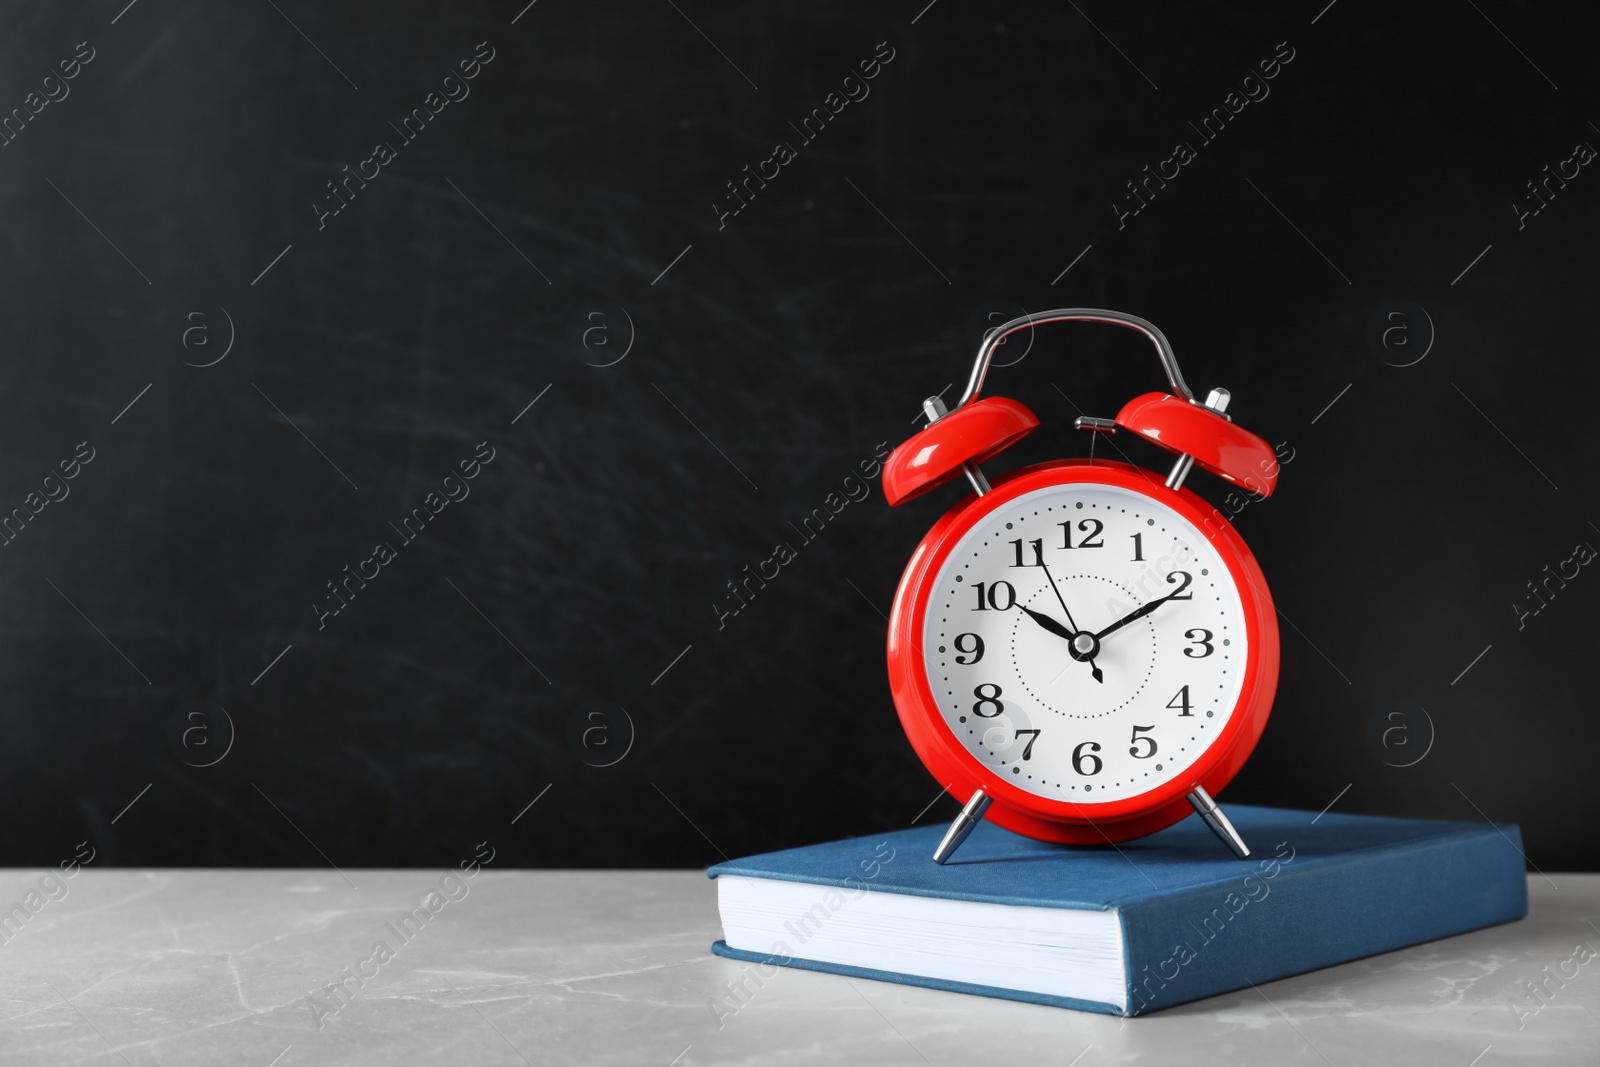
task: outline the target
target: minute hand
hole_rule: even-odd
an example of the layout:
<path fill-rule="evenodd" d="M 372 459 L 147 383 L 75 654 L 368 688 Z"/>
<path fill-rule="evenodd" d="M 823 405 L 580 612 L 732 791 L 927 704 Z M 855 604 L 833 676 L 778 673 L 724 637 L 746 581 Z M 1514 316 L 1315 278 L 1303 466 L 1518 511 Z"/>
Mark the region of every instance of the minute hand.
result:
<path fill-rule="evenodd" d="M 1179 589 L 1172 594 L 1147 603 L 1095 634 L 1095 639 L 1099 640 L 1131 623 L 1136 621 L 1151 613 L 1168 601 L 1179 597 L 1188 586 L 1186 581 Z"/>

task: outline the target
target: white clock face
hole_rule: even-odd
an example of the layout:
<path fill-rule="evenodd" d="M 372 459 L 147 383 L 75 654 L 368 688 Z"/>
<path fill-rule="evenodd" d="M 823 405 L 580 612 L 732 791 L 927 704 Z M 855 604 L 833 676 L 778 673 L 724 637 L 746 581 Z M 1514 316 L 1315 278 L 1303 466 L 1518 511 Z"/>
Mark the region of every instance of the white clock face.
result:
<path fill-rule="evenodd" d="M 1036 490 L 994 510 L 959 541 L 936 576 L 924 624 L 924 658 L 931 690 L 950 730 L 971 753 L 1020 789 L 1053 800 L 1096 805 L 1140 795 L 1184 774 L 1223 731 L 1239 700 L 1247 654 L 1243 603 L 1224 562 L 1203 532 L 1166 506 L 1137 492 L 1098 483 L 1073 483 Z"/>

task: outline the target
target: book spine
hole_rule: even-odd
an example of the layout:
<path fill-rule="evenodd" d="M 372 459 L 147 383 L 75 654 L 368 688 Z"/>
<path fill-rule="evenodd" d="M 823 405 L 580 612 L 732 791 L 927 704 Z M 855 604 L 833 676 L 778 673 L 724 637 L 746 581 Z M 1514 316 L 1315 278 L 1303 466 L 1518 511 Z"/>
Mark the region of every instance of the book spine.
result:
<path fill-rule="evenodd" d="M 1337 856 L 1298 851 L 1289 839 L 1239 865 L 1239 879 L 1233 886 L 1210 886 L 1129 905 L 1123 909 L 1128 986 L 1126 1014 L 1134 1015 L 1522 917 L 1527 913 L 1527 883 L 1518 828 L 1487 826 L 1469 832 Z"/>

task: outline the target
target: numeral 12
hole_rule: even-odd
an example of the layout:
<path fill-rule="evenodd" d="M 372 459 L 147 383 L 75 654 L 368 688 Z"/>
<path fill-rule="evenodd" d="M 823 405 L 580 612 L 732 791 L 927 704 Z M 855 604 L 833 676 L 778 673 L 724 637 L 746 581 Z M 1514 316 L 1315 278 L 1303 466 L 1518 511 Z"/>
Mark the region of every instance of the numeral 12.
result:
<path fill-rule="evenodd" d="M 1104 527 L 1103 523 L 1098 519 L 1087 518 L 1078 521 L 1078 530 L 1086 536 L 1075 546 L 1072 542 L 1071 528 L 1073 524 L 1069 521 L 1064 521 L 1058 524 L 1063 530 L 1063 549 L 1084 548 L 1099 548 L 1104 547 L 1104 541 L 1099 539 Z"/>

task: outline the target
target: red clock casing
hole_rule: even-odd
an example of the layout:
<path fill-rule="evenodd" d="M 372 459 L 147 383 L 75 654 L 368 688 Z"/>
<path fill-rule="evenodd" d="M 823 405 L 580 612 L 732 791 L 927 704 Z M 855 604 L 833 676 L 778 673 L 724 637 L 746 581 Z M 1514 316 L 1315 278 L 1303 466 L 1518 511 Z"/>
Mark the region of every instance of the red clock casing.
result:
<path fill-rule="evenodd" d="M 1213 795 L 1221 791 L 1245 763 L 1262 733 L 1271 710 L 1279 668 L 1279 640 L 1275 609 L 1263 574 L 1248 546 L 1221 514 L 1188 488 L 1168 489 L 1154 473 L 1125 463 L 1071 459 L 1037 464 L 996 478 L 989 494 L 967 496 L 937 522 L 919 544 L 902 577 L 894 600 L 889 629 L 887 659 L 892 695 L 903 727 L 921 761 L 951 794 L 961 800 L 981 789 L 994 800 L 986 817 L 1004 828 L 1039 839 L 1070 844 L 1101 844 L 1141 837 L 1176 823 L 1194 810 L 1186 796 L 1198 785 Z M 930 687 L 923 652 L 923 630 L 936 577 L 959 540 L 991 512 L 1030 491 L 1070 483 L 1106 484 L 1139 493 L 1175 511 L 1205 536 L 1221 558 L 1239 594 L 1243 608 L 1247 653 L 1238 703 L 1219 735 L 1185 773 L 1138 796 L 1098 804 L 1050 800 L 1019 788 L 979 760 L 959 742 L 941 715 Z"/>

